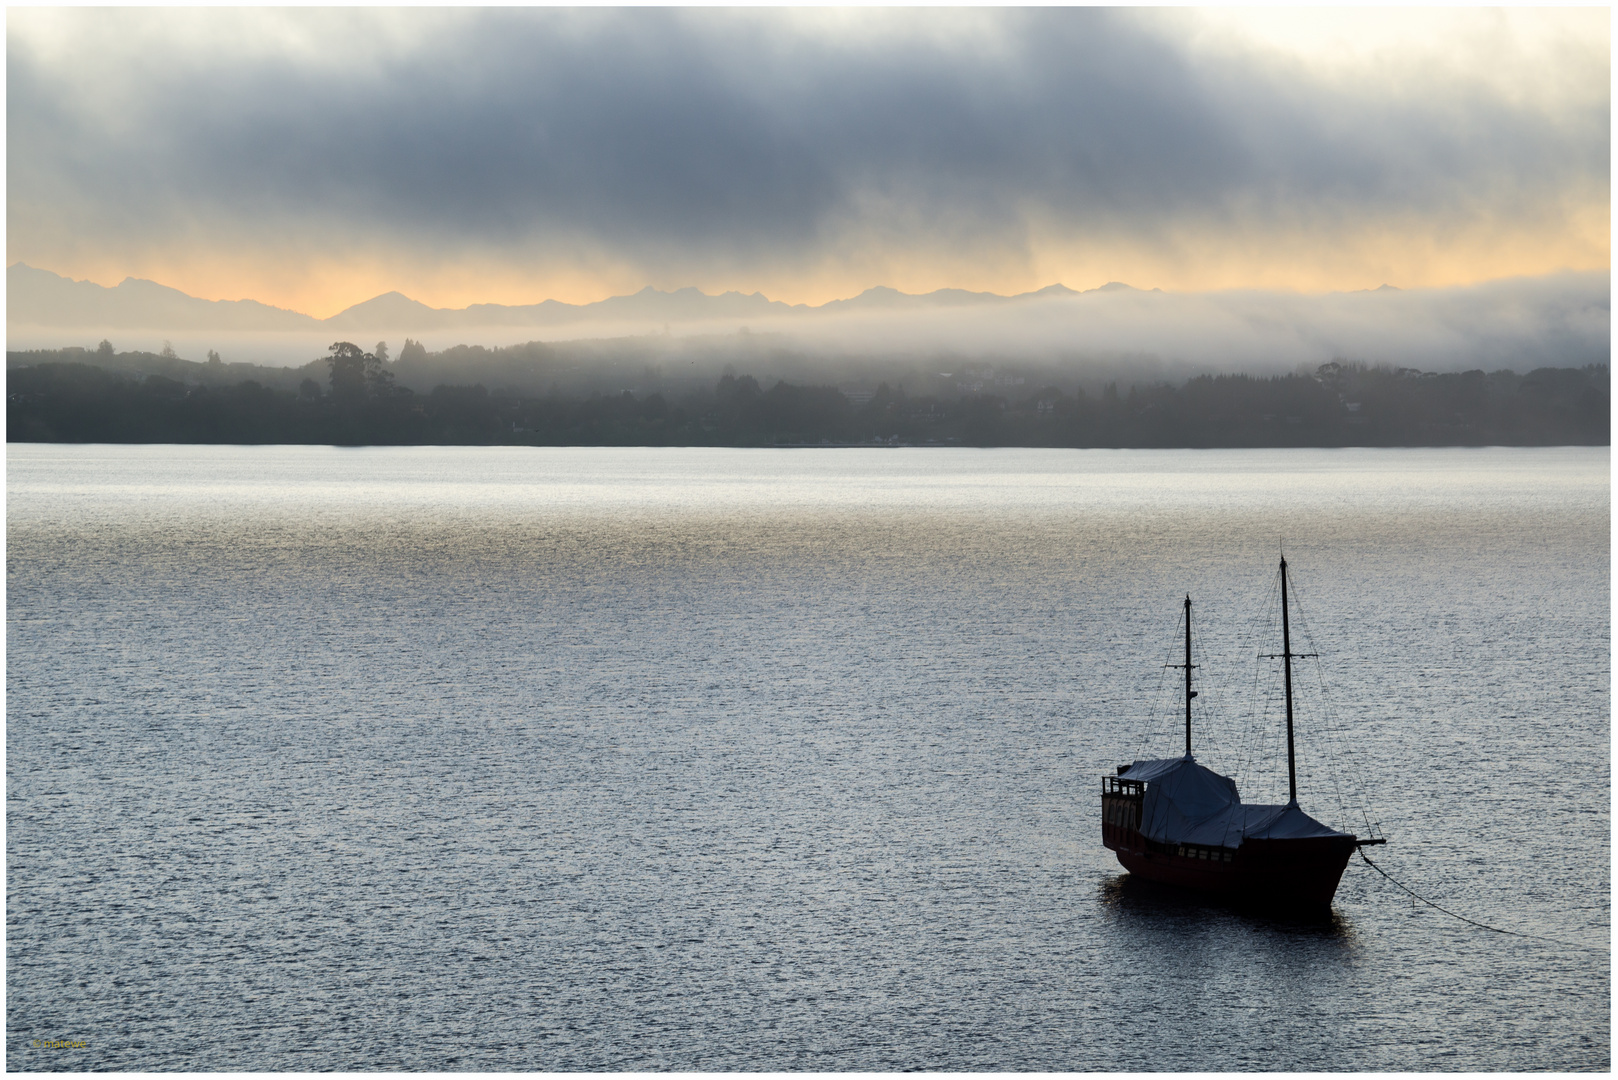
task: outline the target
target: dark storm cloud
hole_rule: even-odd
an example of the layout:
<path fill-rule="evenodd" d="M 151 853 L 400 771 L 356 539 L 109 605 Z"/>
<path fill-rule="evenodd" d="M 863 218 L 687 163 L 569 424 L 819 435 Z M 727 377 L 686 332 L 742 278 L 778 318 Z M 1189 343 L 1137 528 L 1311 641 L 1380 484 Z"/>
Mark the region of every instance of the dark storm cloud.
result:
<path fill-rule="evenodd" d="M 1133 14 L 1094 9 L 982 12 L 983 32 L 928 33 L 929 12 L 910 11 L 907 33 L 854 22 L 845 34 L 805 33 L 772 12 L 631 11 L 376 12 L 376 19 L 435 22 L 417 43 L 379 52 L 360 27 L 337 35 L 317 63 L 301 52 L 184 50 L 145 59 L 44 59 L 14 34 L 8 44 L 9 176 L 13 233 L 44 213 L 136 240 L 179 229 L 224 226 L 246 235 L 340 227 L 431 247 L 561 245 L 652 263 L 681 256 L 790 263 L 860 231 L 889 230 L 889 242 L 945 231 L 956 244 L 1018 247 L 1034 215 L 1081 233 L 1251 219 L 1353 222 L 1359 215 L 1486 215 L 1530 211 L 1572 185 L 1608 182 L 1608 108 L 1547 114 L 1466 80 L 1412 93 L 1312 80 L 1302 69 L 1193 52 Z M 349 67 L 332 59 L 350 48 L 368 58 Z"/>

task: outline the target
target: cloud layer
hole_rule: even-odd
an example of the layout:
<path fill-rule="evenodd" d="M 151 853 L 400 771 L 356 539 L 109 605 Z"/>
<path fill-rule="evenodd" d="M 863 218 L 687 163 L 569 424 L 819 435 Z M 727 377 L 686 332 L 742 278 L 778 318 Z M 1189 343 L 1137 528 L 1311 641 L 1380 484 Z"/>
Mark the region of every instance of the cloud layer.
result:
<path fill-rule="evenodd" d="M 1060 280 L 1081 288 L 1117 277 L 1168 288 L 1417 286 L 1607 264 L 1610 113 L 1605 11 L 1537 27 L 1533 51 L 1479 13 L 1445 48 L 1374 51 L 1351 69 L 1182 16 L 1097 9 L 858 12 L 678 10 L 117 11 L 12 11 L 8 31 L 8 259 L 110 282 L 135 273 L 211 298 L 256 298 L 325 315 L 391 287 L 445 307 L 480 301 L 588 300 L 644 286 L 758 289 L 786 300 L 818 302 L 880 283 L 916 291 L 946 286 L 1018 291 Z"/>

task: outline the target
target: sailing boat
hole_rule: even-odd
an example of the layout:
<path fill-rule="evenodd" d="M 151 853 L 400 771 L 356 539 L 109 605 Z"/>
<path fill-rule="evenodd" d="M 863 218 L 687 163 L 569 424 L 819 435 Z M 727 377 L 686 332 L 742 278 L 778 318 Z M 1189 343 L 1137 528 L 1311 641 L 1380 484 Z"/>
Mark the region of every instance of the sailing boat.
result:
<path fill-rule="evenodd" d="M 1151 880 L 1213 894 L 1252 906 L 1299 911 L 1328 909 L 1350 856 L 1360 847 L 1386 842 L 1383 838 L 1365 839 L 1333 829 L 1306 814 L 1298 804 L 1293 723 L 1292 660 L 1304 656 L 1291 650 L 1287 592 L 1287 564 L 1283 556 L 1280 565 L 1282 629 L 1282 652 L 1265 657 L 1283 660 L 1285 676 L 1289 802 L 1284 805 L 1243 804 L 1234 781 L 1199 764 L 1192 756 L 1191 732 L 1192 672 L 1189 595 L 1185 600 L 1185 663 L 1185 687 L 1185 754 L 1179 758 L 1135 761 L 1102 778 L 1103 841 L 1130 873 Z"/>

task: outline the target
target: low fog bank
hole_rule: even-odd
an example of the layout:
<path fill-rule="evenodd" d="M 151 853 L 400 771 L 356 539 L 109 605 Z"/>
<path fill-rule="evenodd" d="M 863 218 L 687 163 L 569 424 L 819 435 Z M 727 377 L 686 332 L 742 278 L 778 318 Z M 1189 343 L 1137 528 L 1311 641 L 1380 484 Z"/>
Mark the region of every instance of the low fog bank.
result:
<path fill-rule="evenodd" d="M 807 321 L 771 320 L 750 328 L 781 334 L 781 346 L 836 361 L 859 356 L 1015 364 L 1060 371 L 1079 378 L 1130 374 L 1174 379 L 1202 373 L 1279 374 L 1339 359 L 1436 371 L 1580 365 L 1607 362 L 1610 351 L 1610 277 L 1605 273 L 1500 282 L 1465 288 L 1405 292 L 1394 289 L 1317 296 L 1251 291 L 1190 295 L 1124 290 L 1021 299 L 1005 305 L 853 312 Z"/>
<path fill-rule="evenodd" d="M 439 313 L 418 306 L 417 315 L 291 332 L 87 329 L 11 324 L 7 351 L 96 345 L 104 337 L 120 352 L 161 353 L 166 344 L 180 359 L 202 361 L 212 349 L 233 369 L 240 365 L 321 370 L 333 340 L 350 340 L 370 350 L 378 340 L 389 342 L 399 383 L 425 392 L 440 383 L 475 383 L 527 392 L 599 392 L 709 385 L 726 370 L 801 383 L 903 384 L 919 393 L 1037 383 L 1076 388 L 1181 380 L 1199 374 L 1276 374 L 1313 369 L 1334 359 L 1439 372 L 1581 366 L 1608 362 L 1610 353 L 1610 274 L 1572 273 L 1446 289 L 1380 290 L 1317 296 L 1255 291 L 1187 295 L 1115 287 L 1083 293 L 1053 290 L 1012 298 L 957 293 L 913 298 L 884 289 L 815 309 L 762 303 L 745 315 L 705 316 L 702 293 L 637 295 L 657 302 L 642 316 L 625 302 L 615 318 L 583 318 L 556 326 L 417 327 Z"/>

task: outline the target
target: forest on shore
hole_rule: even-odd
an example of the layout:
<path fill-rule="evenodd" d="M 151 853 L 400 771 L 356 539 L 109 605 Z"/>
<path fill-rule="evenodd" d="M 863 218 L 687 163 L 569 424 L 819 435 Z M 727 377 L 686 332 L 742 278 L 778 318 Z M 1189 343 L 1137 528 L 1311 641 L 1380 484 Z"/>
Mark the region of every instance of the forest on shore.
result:
<path fill-rule="evenodd" d="M 1437 374 L 1352 363 L 1330 362 L 1311 374 L 1197 376 L 1176 384 L 1105 385 L 1098 393 L 996 379 L 927 393 L 907 393 L 902 384 L 857 391 L 726 373 L 714 383 L 672 391 L 542 392 L 442 383 L 422 393 L 400 385 L 385 356 L 345 342 L 333 345 L 323 380 L 305 373 L 296 390 L 251 379 L 190 380 L 140 370 L 141 356 L 73 350 L 7 354 L 8 441 L 40 442 L 397 445 L 696 445 L 710 446 L 919 445 L 1159 448 L 1530 445 L 1608 445 L 1610 411 L 1609 366 Z M 152 368 L 172 358 L 152 355 Z"/>

